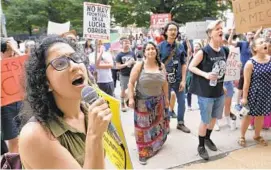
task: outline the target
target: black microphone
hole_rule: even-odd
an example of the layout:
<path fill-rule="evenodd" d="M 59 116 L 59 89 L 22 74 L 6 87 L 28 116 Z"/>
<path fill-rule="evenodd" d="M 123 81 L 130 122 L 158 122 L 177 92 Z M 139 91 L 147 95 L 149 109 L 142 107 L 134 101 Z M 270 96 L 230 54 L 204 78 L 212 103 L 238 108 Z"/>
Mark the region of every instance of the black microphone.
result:
<path fill-rule="evenodd" d="M 81 94 L 81 96 L 84 102 L 85 101 L 87 103 L 91 104 L 98 99 L 99 99 L 99 97 L 95 89 L 90 86 L 86 86 L 82 89 Z M 109 131 L 113 136 L 119 145 L 122 145 L 122 142 L 116 130 L 116 129 L 112 123 L 110 121 L 108 128 Z"/>

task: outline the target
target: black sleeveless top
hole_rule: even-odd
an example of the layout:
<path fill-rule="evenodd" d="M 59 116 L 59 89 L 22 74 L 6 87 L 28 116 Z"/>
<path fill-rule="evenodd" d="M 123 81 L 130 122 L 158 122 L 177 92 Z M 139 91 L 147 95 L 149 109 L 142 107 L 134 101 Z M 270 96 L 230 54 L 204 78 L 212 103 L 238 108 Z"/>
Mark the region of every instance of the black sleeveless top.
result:
<path fill-rule="evenodd" d="M 189 87 L 189 92 L 197 95 L 203 97 L 212 98 L 216 98 L 221 96 L 224 94 L 223 89 L 223 84 L 224 78 L 226 71 L 226 61 L 228 57 L 229 49 L 226 47 L 221 47 L 220 51 L 219 52 L 215 51 L 209 44 L 202 49 L 203 53 L 203 60 L 199 63 L 200 64 L 196 67 L 205 72 L 210 72 L 214 71 L 218 73 L 218 77 L 217 84 L 216 86 L 210 86 L 209 83 L 210 80 L 208 80 L 201 76 L 194 74 L 193 75 L 190 88 Z"/>

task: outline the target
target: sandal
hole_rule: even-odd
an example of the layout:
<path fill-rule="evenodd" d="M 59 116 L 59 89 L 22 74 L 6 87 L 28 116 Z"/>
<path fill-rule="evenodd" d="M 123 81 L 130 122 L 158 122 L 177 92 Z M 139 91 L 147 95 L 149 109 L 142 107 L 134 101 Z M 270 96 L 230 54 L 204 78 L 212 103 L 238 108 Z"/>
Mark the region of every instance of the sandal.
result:
<path fill-rule="evenodd" d="M 268 146 L 268 142 L 267 141 L 263 139 L 264 138 L 260 136 L 255 138 L 254 136 L 253 138 L 257 143 L 258 144 L 264 146 Z"/>
<path fill-rule="evenodd" d="M 238 141 L 238 144 L 243 147 L 246 147 L 246 142 L 245 137 L 240 137 Z"/>

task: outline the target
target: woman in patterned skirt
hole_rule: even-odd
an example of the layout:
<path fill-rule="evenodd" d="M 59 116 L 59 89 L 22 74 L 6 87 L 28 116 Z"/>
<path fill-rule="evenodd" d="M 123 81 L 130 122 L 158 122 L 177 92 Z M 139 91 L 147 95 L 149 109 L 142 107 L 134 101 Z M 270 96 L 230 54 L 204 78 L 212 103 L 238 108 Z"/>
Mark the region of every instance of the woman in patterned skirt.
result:
<path fill-rule="evenodd" d="M 166 79 L 166 73 L 164 65 L 160 61 L 158 55 L 158 51 L 156 46 L 153 42 L 149 42 L 143 47 L 144 59 L 142 62 L 138 62 L 134 67 L 131 72 L 130 78 L 128 86 L 129 103 L 129 107 L 134 108 L 134 115 L 135 133 L 137 146 L 139 154 L 139 160 L 141 164 L 145 165 L 147 162 L 147 158 L 149 158 L 156 154 L 157 152 L 162 146 L 166 140 L 169 128 L 169 119 L 168 115 L 165 111 L 169 104 L 168 97 L 168 87 Z"/>
<path fill-rule="evenodd" d="M 238 142 L 242 147 L 246 146 L 245 134 L 250 122 L 252 116 L 255 117 L 254 125 L 255 129 L 254 139 L 259 145 L 267 146 L 268 142 L 261 137 L 260 134 L 263 126 L 264 116 L 268 116 L 271 111 L 271 78 L 271 57 L 268 53 L 268 42 L 263 38 L 258 38 L 253 40 L 251 48 L 253 55 L 253 57 L 246 63 L 244 73 L 244 85 L 243 92 L 242 105 L 248 104 L 250 111 L 246 117 L 242 120 L 241 129 L 241 136 Z"/>

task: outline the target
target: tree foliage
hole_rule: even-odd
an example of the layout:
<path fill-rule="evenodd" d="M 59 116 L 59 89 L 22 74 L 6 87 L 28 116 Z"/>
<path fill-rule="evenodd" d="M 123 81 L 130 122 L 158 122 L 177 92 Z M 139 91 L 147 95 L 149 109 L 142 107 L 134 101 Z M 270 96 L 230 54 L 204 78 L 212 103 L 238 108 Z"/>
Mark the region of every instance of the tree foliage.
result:
<path fill-rule="evenodd" d="M 111 5 L 111 11 L 112 21 L 111 25 L 116 25 L 125 26 L 135 24 L 139 27 L 149 27 L 150 19 L 151 14 L 162 13 L 171 13 L 173 20 L 179 23 L 185 23 L 191 21 L 197 21 L 201 20 L 205 17 L 213 18 L 218 16 L 221 12 L 230 7 L 225 5 L 218 6 L 216 0 L 88 0 L 88 2 L 103 3 L 101 4 Z M 28 32 L 31 36 L 33 28 L 37 28 L 45 32 L 47 26 L 48 20 L 59 23 L 63 23 L 69 21 L 71 22 L 72 29 L 75 29 L 78 33 L 82 33 L 83 17 L 83 2 L 87 0 L 3 0 L 2 3 L 3 9 L 6 16 L 7 28 L 8 32 Z"/>

